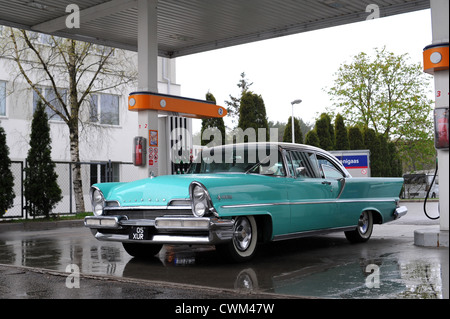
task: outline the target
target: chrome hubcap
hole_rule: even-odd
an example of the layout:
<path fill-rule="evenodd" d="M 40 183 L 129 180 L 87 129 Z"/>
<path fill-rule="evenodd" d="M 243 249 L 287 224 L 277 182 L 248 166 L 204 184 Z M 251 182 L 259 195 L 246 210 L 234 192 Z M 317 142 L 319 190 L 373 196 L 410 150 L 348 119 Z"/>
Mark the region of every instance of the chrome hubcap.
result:
<path fill-rule="evenodd" d="M 359 230 L 361 234 L 365 234 L 367 232 L 369 225 L 369 217 L 367 212 L 364 212 L 360 217 L 358 225 L 359 225 Z"/>
<path fill-rule="evenodd" d="M 249 246 L 251 242 L 252 236 L 252 228 L 250 223 L 248 219 L 244 217 L 240 217 L 236 222 L 236 225 L 234 233 L 233 239 L 235 246 L 236 247 L 241 251 L 245 251 Z"/>

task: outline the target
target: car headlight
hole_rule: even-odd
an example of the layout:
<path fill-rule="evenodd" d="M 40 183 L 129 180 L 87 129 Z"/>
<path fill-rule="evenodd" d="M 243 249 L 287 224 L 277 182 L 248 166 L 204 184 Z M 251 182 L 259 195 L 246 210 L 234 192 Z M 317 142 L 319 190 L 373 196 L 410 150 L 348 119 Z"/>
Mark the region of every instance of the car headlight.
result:
<path fill-rule="evenodd" d="M 99 189 L 95 187 L 91 187 L 90 192 L 92 207 L 94 215 L 99 216 L 103 213 L 103 209 L 105 205 L 105 201 L 104 197 L 102 193 Z"/>
<path fill-rule="evenodd" d="M 193 182 L 190 186 L 190 194 L 192 206 L 192 210 L 193 214 L 197 217 L 202 217 L 207 215 L 211 212 L 215 212 L 213 207 L 208 193 L 202 184 L 197 182 Z"/>

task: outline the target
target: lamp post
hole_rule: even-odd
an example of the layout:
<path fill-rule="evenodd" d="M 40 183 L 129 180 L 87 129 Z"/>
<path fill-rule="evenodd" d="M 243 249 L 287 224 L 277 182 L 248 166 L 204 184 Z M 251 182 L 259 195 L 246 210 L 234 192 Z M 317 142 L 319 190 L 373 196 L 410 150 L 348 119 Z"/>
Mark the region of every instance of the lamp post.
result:
<path fill-rule="evenodd" d="M 296 99 L 298 100 L 295 100 L 291 102 L 292 108 L 291 127 L 292 125 L 292 143 L 295 143 L 294 126 L 294 104 L 299 104 L 303 101 L 300 99 Z"/>

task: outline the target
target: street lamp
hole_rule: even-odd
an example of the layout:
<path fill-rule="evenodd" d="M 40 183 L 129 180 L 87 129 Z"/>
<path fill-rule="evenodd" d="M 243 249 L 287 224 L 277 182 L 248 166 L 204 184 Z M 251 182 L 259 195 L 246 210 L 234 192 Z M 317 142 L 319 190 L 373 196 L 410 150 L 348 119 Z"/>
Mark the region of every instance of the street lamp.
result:
<path fill-rule="evenodd" d="M 291 102 L 292 108 L 291 127 L 292 125 L 292 143 L 295 143 L 294 126 L 294 104 L 299 104 L 303 101 L 300 99 L 296 99 L 298 100 L 295 100 Z"/>

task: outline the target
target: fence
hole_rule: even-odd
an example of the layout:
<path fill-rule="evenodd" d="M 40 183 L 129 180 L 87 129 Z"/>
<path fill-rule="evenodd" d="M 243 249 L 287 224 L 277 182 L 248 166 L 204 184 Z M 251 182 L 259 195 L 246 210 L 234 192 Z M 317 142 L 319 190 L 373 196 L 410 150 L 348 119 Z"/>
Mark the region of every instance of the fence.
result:
<path fill-rule="evenodd" d="M 107 161 L 109 162 L 80 162 L 83 186 L 83 192 L 85 207 L 86 211 L 90 211 L 89 187 L 93 184 L 103 182 L 128 182 L 138 179 L 138 175 L 137 170 L 133 163 Z M 58 176 L 57 182 L 61 189 L 63 198 L 52 211 L 53 214 L 72 214 L 76 213 L 73 187 L 72 168 L 75 164 L 71 162 L 54 162 L 56 165 L 55 171 Z M 25 173 L 24 168 L 27 162 L 17 161 L 12 161 L 11 168 L 14 178 L 14 189 L 15 195 L 13 207 L 6 211 L 0 219 L 19 218 L 27 218 L 31 217 L 24 194 L 24 187 Z"/>

